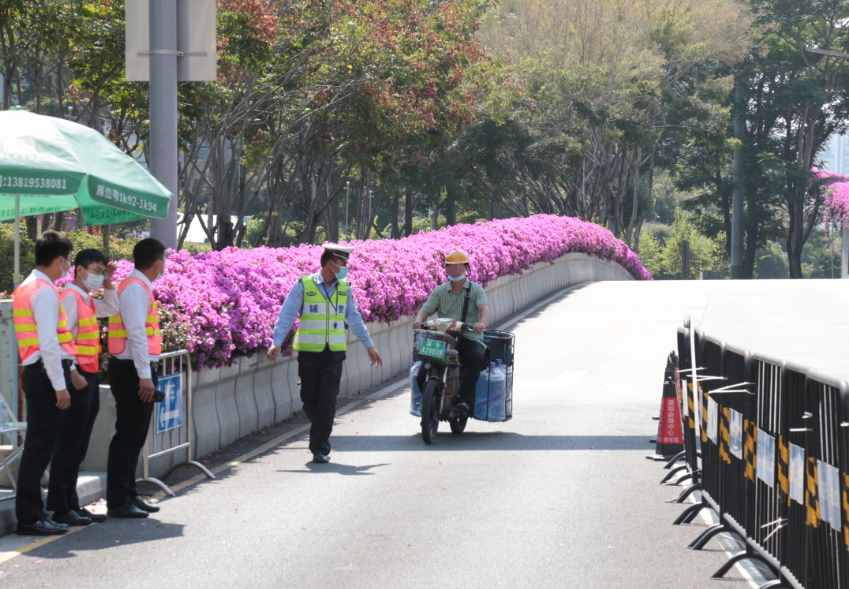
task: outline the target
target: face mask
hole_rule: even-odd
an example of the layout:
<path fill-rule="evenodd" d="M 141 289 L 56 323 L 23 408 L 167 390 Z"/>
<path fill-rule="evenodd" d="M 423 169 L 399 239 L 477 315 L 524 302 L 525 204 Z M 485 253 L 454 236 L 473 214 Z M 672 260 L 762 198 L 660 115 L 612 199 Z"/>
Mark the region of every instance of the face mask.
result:
<path fill-rule="evenodd" d="M 97 290 L 102 287 L 104 280 L 104 276 L 97 274 L 89 273 L 84 280 L 84 284 L 89 291 L 93 291 Z"/>
<path fill-rule="evenodd" d="M 343 266 L 337 273 L 336 271 L 336 276 L 337 280 L 342 280 L 346 278 L 348 274 L 348 268 Z"/>
<path fill-rule="evenodd" d="M 466 277 L 465 274 L 462 274 L 458 276 L 453 276 L 449 275 L 448 278 L 451 282 L 460 282 L 465 281 Z"/>
<path fill-rule="evenodd" d="M 155 281 L 161 278 L 164 274 L 165 267 L 164 262 L 160 270 L 155 277 L 153 281 Z"/>

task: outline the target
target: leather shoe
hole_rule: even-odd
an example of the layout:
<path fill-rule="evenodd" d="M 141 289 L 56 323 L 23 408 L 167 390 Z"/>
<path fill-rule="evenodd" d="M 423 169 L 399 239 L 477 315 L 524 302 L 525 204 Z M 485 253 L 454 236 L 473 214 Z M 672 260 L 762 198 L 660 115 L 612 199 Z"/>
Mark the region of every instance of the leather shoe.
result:
<path fill-rule="evenodd" d="M 313 463 L 318 464 L 325 464 L 330 462 L 329 456 L 320 452 L 313 453 Z"/>
<path fill-rule="evenodd" d="M 78 514 L 75 510 L 71 510 L 65 513 L 59 514 L 54 513 L 51 519 L 55 522 L 69 526 L 80 527 L 89 525 L 94 522 L 92 519 Z"/>
<path fill-rule="evenodd" d="M 18 524 L 16 532 L 18 535 L 33 536 L 49 536 L 66 534 L 68 530 L 67 526 L 60 526 L 52 523 L 44 518 L 30 524 Z"/>
<path fill-rule="evenodd" d="M 118 507 L 108 509 L 108 517 L 112 518 L 127 519 L 137 519 L 146 518 L 149 516 L 148 512 L 141 510 L 133 503 Z"/>
<path fill-rule="evenodd" d="M 133 500 L 133 505 L 142 510 L 149 513 L 156 513 L 160 511 L 159 507 L 147 503 L 140 498 L 136 496 Z"/>
<path fill-rule="evenodd" d="M 81 508 L 75 510 L 78 515 L 91 519 L 95 523 L 101 523 L 107 521 L 107 516 L 103 514 L 96 514 L 85 508 Z"/>

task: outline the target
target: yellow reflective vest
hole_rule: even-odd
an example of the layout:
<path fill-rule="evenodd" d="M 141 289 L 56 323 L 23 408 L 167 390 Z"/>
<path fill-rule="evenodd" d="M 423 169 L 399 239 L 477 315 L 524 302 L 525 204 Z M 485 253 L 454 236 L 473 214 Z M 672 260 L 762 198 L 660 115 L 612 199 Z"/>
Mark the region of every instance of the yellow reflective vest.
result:
<path fill-rule="evenodd" d="M 327 346 L 331 351 L 344 352 L 347 348 L 347 333 L 345 323 L 345 312 L 348 302 L 349 284 L 344 280 L 338 280 L 335 293 L 330 301 L 322 292 L 311 275 L 301 278 L 304 292 L 302 311 L 300 317 L 300 323 L 294 339 L 294 350 L 301 352 L 322 352 Z"/>

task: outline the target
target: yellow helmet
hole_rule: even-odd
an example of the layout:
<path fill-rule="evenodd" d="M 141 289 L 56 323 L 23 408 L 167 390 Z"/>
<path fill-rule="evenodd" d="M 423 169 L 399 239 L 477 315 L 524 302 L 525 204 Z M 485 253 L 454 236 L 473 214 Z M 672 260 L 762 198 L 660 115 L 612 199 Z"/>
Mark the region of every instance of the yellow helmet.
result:
<path fill-rule="evenodd" d="M 446 256 L 444 261 L 445 265 L 460 264 L 470 264 L 468 257 L 464 252 L 458 250 L 451 253 Z"/>

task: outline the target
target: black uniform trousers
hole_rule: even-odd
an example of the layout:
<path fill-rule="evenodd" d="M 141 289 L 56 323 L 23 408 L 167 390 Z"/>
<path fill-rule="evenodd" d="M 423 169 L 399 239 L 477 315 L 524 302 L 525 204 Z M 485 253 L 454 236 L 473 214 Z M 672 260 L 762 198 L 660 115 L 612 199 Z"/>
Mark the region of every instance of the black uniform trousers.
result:
<path fill-rule="evenodd" d="M 51 462 L 50 481 L 46 508 L 59 514 L 64 514 L 71 510 L 79 510 L 80 506 L 77 494 L 77 484 L 80 467 L 86 455 L 92 431 L 99 409 L 99 375 L 79 372 L 86 379 L 87 387 L 81 391 L 72 387 L 68 389 L 71 399 L 71 408 L 61 414 L 59 437 Z"/>
<path fill-rule="evenodd" d="M 475 391 L 480 372 L 487 366 L 487 348 L 480 342 L 461 337 L 458 342 L 457 349 L 461 365 L 460 370 L 460 388 L 459 393 L 464 402 L 468 405 L 470 411 L 474 413 Z M 417 380 L 420 390 L 424 391 L 426 373 L 423 365 L 417 375 Z"/>
<path fill-rule="evenodd" d="M 61 429 L 61 424 L 67 411 L 58 409 L 55 391 L 48 376 L 41 360 L 23 368 L 23 387 L 26 399 L 27 419 L 27 429 L 22 456 L 19 467 L 16 500 L 16 516 L 19 525 L 31 525 L 45 516 L 41 492 L 41 479 L 54 453 Z M 71 391 L 69 371 L 71 361 L 62 361 L 67 390 Z"/>
<path fill-rule="evenodd" d="M 139 458 L 147 437 L 154 403 L 143 403 L 139 397 L 139 378 L 133 361 L 110 358 L 108 369 L 108 378 L 116 405 L 116 432 L 110 444 L 107 468 L 107 504 L 109 508 L 117 508 L 127 505 L 136 498 L 137 494 L 135 481 Z M 154 385 L 158 386 L 158 377 L 155 365 L 151 364 L 151 372 Z"/>
<path fill-rule="evenodd" d="M 343 364 L 346 356 L 345 352 L 335 352 L 327 348 L 321 352 L 298 352 L 298 372 L 301 385 L 301 395 L 304 411 L 311 423 L 309 447 L 312 452 L 328 454 L 332 448 L 329 441 L 332 430 L 336 411 Z"/>

